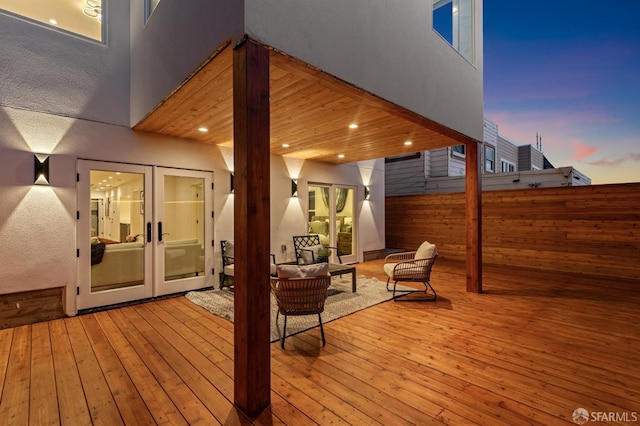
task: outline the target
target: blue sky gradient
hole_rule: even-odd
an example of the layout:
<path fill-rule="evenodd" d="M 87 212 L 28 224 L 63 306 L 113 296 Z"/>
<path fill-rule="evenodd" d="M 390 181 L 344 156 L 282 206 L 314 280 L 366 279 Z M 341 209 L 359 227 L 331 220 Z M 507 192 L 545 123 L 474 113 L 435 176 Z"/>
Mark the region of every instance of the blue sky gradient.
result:
<path fill-rule="evenodd" d="M 484 86 L 485 116 L 498 125 L 499 133 L 517 145 L 536 144 L 536 133 L 541 134 L 544 153 L 554 166 L 573 166 L 590 177 L 593 184 L 640 182 L 640 0 L 623 0 L 614 3 L 570 0 L 559 2 L 517 2 L 502 0 L 485 0 L 484 5 Z"/>

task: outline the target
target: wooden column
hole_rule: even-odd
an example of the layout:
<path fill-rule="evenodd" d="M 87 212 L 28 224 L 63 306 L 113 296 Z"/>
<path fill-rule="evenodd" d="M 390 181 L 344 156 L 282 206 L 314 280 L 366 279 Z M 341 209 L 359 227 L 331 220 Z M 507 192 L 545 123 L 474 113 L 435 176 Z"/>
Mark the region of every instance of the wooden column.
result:
<path fill-rule="evenodd" d="M 234 49 L 233 65 L 234 159 L 234 210 L 235 269 L 234 277 L 234 404 L 251 417 L 255 417 L 270 405 L 270 292 L 269 277 L 270 229 L 270 116 L 269 93 L 269 50 L 249 40 L 245 40 Z"/>
<path fill-rule="evenodd" d="M 481 178 L 480 149 L 482 145 L 478 142 L 467 142 L 466 147 L 466 258 L 466 286 L 467 292 L 482 293 L 482 220 L 481 207 L 482 197 Z"/>

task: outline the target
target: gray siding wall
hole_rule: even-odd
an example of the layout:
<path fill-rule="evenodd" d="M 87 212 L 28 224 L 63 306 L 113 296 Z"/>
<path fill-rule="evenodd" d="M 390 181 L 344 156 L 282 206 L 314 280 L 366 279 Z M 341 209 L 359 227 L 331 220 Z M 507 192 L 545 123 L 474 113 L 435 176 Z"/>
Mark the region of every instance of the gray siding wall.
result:
<path fill-rule="evenodd" d="M 449 158 L 450 152 L 450 148 L 443 148 L 430 151 L 430 173 L 427 177 L 443 177 L 448 176 Z"/>
<path fill-rule="evenodd" d="M 494 123 L 485 118 L 483 126 L 484 131 L 483 132 L 483 141 L 489 143 L 496 147 L 498 138 L 498 126 Z"/>
<path fill-rule="evenodd" d="M 425 182 L 425 177 L 424 173 L 425 167 L 425 157 L 424 153 L 420 153 L 420 158 L 404 159 L 399 161 L 387 162 L 385 165 L 385 190 L 387 195 L 395 195 L 418 194 L 424 192 Z M 391 157 L 394 159 L 403 158 L 401 157 Z"/>
<path fill-rule="evenodd" d="M 466 162 L 465 158 L 455 155 L 451 153 L 451 149 L 449 146 L 448 151 L 449 160 L 448 167 L 448 176 L 464 176 L 466 173 Z"/>
<path fill-rule="evenodd" d="M 498 136 L 498 170 L 501 170 L 501 160 L 505 160 L 515 165 L 516 167 L 516 171 L 519 170 L 518 165 L 518 147 L 506 139 L 502 137 Z"/>
<path fill-rule="evenodd" d="M 532 145 L 523 145 L 518 147 L 518 170 L 523 171 L 527 171 L 532 170 L 531 153 L 532 149 Z"/>
<path fill-rule="evenodd" d="M 531 159 L 532 169 L 534 166 L 538 169 L 542 170 L 544 166 L 544 158 L 543 153 L 532 147 L 531 152 Z"/>

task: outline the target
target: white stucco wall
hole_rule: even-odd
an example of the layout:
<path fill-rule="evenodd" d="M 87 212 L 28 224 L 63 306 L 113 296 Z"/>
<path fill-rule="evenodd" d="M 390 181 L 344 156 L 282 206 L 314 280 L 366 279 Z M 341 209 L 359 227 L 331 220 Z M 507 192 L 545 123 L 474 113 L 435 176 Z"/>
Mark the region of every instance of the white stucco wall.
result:
<path fill-rule="evenodd" d="M 244 10 L 242 1 L 208 0 L 190 0 L 186 3 L 179 0 L 162 0 L 144 26 L 144 0 L 131 0 L 131 126 L 135 125 L 170 93 L 225 40 L 231 38 L 237 40 L 243 35 Z"/>
<path fill-rule="evenodd" d="M 78 159 L 85 159 L 214 171 L 214 195 L 214 267 L 220 271 L 219 240 L 233 238 L 233 196 L 229 192 L 229 175 L 233 162 L 232 149 L 173 138 L 139 133 L 124 127 L 4 107 L 0 109 L 0 294 L 56 287 L 66 287 L 65 311 L 73 315 L 76 310 L 75 300 L 76 276 L 76 210 L 84 208 L 77 205 L 76 173 Z M 290 177 L 297 173 L 301 181 L 300 192 L 304 193 L 307 181 L 357 185 L 358 199 L 356 204 L 360 231 L 359 260 L 363 251 L 384 248 L 384 181 L 383 162 L 370 162 L 338 166 L 315 162 L 294 160 L 271 156 L 271 248 L 280 261 L 292 259 L 281 256 L 280 244 L 287 243 L 291 257 L 291 235 L 306 233 L 306 207 L 304 198 L 292 198 L 290 192 Z M 50 186 L 33 185 L 33 153 L 50 153 Z M 371 201 L 363 202 L 363 184 L 371 185 Z"/>
<path fill-rule="evenodd" d="M 356 187 L 356 218 L 359 228 L 357 254 L 358 260 L 362 262 L 362 252 L 385 248 L 384 197 L 384 160 L 375 160 L 338 166 L 320 162 L 308 161 L 272 155 L 270 163 L 271 171 L 270 179 L 271 197 L 270 219 L 271 225 L 271 253 L 275 254 L 277 263 L 295 260 L 292 244 L 292 235 L 303 235 L 308 232 L 307 211 L 307 200 L 305 196 L 309 183 L 342 184 Z M 234 196 L 229 193 L 229 171 L 233 168 L 233 149 L 221 147 L 220 151 L 225 160 L 226 170 L 216 174 L 216 214 L 216 241 L 233 239 L 233 218 Z M 291 197 L 291 181 L 297 177 L 299 197 Z M 364 185 L 370 186 L 371 192 L 370 200 L 364 201 Z M 283 243 L 288 247 L 285 253 L 280 250 Z"/>
<path fill-rule="evenodd" d="M 76 213 L 77 207 L 76 174 L 77 158 L 204 170 L 221 170 L 225 166 L 218 147 L 194 142 L 133 132 L 130 128 L 8 108 L 0 108 L 0 273 L 0 294 L 62 286 L 67 287 L 66 312 L 75 313 L 76 261 Z M 50 186 L 33 185 L 33 152 L 50 154 Z"/>
<path fill-rule="evenodd" d="M 246 31 L 249 35 L 346 81 L 476 139 L 482 140 L 483 107 L 482 0 L 475 0 L 475 19 L 476 63 L 471 65 L 432 29 L 432 2 L 421 0 L 390 1 L 386 0 L 322 0 L 245 0 L 245 13 Z"/>
<path fill-rule="evenodd" d="M 108 27 L 106 45 L 64 33 L 6 15 L 0 15 L 0 105 L 87 119 L 101 122 L 126 125 L 129 121 L 129 2 L 111 1 L 107 3 Z"/>

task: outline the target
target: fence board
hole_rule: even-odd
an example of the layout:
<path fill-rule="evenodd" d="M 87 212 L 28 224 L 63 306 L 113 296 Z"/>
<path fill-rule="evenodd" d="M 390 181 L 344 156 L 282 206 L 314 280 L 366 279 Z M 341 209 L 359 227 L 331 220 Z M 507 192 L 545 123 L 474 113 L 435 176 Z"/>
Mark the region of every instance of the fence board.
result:
<path fill-rule="evenodd" d="M 531 189 L 483 192 L 482 212 L 483 263 L 505 266 L 524 266 L 553 271 L 567 271 L 614 278 L 640 280 L 640 184 L 618 184 L 572 187 Z M 388 197 L 386 203 L 386 246 L 392 248 L 415 249 L 425 240 L 438 244 L 439 257 L 465 261 L 465 193 L 449 194 L 429 194 L 393 197 Z"/>

